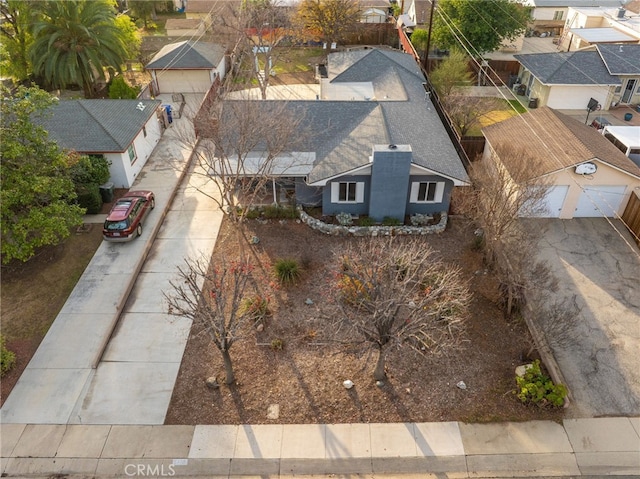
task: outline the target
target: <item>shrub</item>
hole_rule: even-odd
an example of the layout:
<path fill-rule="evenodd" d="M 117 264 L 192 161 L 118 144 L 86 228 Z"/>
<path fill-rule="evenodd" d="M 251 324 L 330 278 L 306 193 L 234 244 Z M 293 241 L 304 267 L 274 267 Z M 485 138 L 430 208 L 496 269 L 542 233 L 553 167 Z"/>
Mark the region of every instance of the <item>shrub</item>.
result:
<path fill-rule="evenodd" d="M 376 224 L 376 223 L 374 219 L 368 216 L 364 216 L 360 218 L 359 217 L 358 224 L 360 226 L 366 227 L 373 226 Z"/>
<path fill-rule="evenodd" d="M 261 211 L 257 208 L 248 208 L 245 214 L 246 219 L 256 219 L 260 217 L 261 215 Z"/>
<path fill-rule="evenodd" d="M 77 185 L 77 202 L 81 207 L 86 209 L 86 214 L 96 214 L 100 212 L 103 204 L 98 184 L 84 184 L 82 185 Z"/>
<path fill-rule="evenodd" d="M 353 222 L 351 214 L 343 212 L 337 214 L 335 218 L 340 225 L 344 226 L 348 226 L 352 225 Z"/>
<path fill-rule="evenodd" d="M 277 351 L 281 351 L 284 347 L 284 343 L 282 339 L 276 338 L 271 341 L 270 346 L 272 350 Z"/>
<path fill-rule="evenodd" d="M 385 216 L 382 221 L 382 225 L 385 226 L 398 226 L 402 225 L 402 222 L 396 218 Z"/>
<path fill-rule="evenodd" d="M 15 354 L 7 349 L 6 350 L 4 339 L 1 335 L 0 338 L 0 376 L 4 376 L 5 373 L 12 369 L 15 364 Z"/>
<path fill-rule="evenodd" d="M 280 259 L 275 263 L 274 268 L 275 273 L 278 280 L 281 284 L 294 284 L 299 278 L 301 274 L 301 270 L 298 262 L 294 259 Z"/>
<path fill-rule="evenodd" d="M 265 207 L 262 213 L 265 218 L 272 219 L 294 219 L 298 217 L 298 213 L 294 206 L 283 206 L 275 204 Z"/>
<path fill-rule="evenodd" d="M 109 181 L 110 175 L 109 167 L 111 163 L 103 155 L 70 155 L 73 162 L 69 169 L 73 183 L 76 185 L 84 185 L 93 183 L 99 185 Z"/>
<path fill-rule="evenodd" d="M 271 315 L 271 311 L 269 305 L 269 300 L 259 295 L 256 295 L 242 300 L 239 310 L 239 314 L 247 317 L 255 322 L 258 322 Z"/>
<path fill-rule="evenodd" d="M 565 386 L 561 384 L 554 384 L 552 380 L 542 372 L 539 360 L 535 360 L 531 366 L 527 368 L 523 376 L 516 376 L 516 383 L 518 387 L 516 393 L 518 398 L 525 404 L 534 404 L 541 407 L 551 406 L 552 407 L 559 407 L 563 406 L 567 391 Z"/>
<path fill-rule="evenodd" d="M 369 300 L 370 298 L 367 290 L 360 280 L 346 275 L 341 275 L 337 285 L 340 292 L 340 298 L 346 303 L 355 306 L 359 304 L 364 300 Z"/>
<path fill-rule="evenodd" d="M 139 89 L 129 86 L 126 81 L 122 76 L 116 76 L 111 83 L 109 87 L 109 99 L 136 99 L 138 95 Z"/>

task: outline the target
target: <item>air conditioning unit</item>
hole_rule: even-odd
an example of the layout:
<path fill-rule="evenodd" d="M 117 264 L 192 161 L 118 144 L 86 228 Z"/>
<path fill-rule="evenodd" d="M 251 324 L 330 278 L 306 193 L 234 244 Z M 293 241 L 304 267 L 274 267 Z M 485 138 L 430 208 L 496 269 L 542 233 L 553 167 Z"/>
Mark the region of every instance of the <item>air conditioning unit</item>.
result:
<path fill-rule="evenodd" d="M 587 175 L 594 174 L 597 170 L 597 166 L 593 163 L 586 162 L 576 166 L 575 171 L 576 174 L 583 175 Z"/>

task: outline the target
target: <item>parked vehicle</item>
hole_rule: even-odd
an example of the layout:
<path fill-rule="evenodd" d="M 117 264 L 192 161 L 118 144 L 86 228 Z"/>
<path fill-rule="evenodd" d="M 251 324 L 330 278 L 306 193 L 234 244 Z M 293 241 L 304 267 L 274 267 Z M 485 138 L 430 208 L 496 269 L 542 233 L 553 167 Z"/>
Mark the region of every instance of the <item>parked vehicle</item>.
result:
<path fill-rule="evenodd" d="M 122 242 L 131 241 L 142 234 L 144 220 L 149 212 L 155 207 L 155 197 L 153 192 L 149 191 L 131 191 L 116 201 L 107 217 L 103 226 L 103 236 L 104 240 Z"/>

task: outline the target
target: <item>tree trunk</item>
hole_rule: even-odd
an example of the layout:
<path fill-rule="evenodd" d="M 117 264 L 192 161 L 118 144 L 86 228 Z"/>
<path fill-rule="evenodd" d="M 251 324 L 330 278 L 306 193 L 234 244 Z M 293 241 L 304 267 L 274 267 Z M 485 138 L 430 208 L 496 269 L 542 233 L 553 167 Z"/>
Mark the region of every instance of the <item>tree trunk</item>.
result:
<path fill-rule="evenodd" d="M 228 385 L 235 383 L 235 377 L 232 365 L 230 354 L 228 350 L 221 351 L 223 357 L 225 373 L 226 378 L 224 382 Z"/>
<path fill-rule="evenodd" d="M 374 372 L 374 379 L 377 381 L 382 381 L 386 380 L 385 365 L 385 356 L 383 352 L 382 348 L 379 349 L 379 354 L 376 366 Z"/>

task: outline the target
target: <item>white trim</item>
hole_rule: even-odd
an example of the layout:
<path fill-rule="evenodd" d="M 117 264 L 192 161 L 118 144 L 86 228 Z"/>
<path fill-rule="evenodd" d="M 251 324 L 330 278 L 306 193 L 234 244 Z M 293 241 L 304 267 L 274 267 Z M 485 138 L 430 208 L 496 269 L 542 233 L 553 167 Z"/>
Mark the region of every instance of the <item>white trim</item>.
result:
<path fill-rule="evenodd" d="M 350 181 L 338 181 L 331 183 L 331 203 L 338 204 L 356 204 L 364 202 L 364 182 Z M 349 200 L 342 201 L 339 199 L 340 191 L 340 184 L 355 184 L 355 201 L 347 201 Z"/>
<path fill-rule="evenodd" d="M 415 176 L 422 174 L 427 174 L 437 176 L 453 181 L 454 186 L 470 186 L 471 183 L 458 179 L 449 176 L 444 174 L 417 164 L 411 163 L 410 175 Z"/>
<path fill-rule="evenodd" d="M 423 204 L 429 204 L 438 203 L 442 202 L 445 186 L 445 183 L 441 181 L 430 181 L 416 181 L 411 183 L 410 203 Z M 432 183 L 436 185 L 433 200 L 419 200 L 418 198 L 420 186 L 422 184 L 432 184 Z"/>
<path fill-rule="evenodd" d="M 331 182 L 338 178 L 341 178 L 345 176 L 353 176 L 357 174 L 362 175 L 370 175 L 371 164 L 367 164 L 332 176 L 317 181 L 312 183 L 306 183 L 310 186 L 326 186 L 328 182 Z M 370 171 L 366 172 L 367 168 Z"/>

